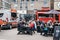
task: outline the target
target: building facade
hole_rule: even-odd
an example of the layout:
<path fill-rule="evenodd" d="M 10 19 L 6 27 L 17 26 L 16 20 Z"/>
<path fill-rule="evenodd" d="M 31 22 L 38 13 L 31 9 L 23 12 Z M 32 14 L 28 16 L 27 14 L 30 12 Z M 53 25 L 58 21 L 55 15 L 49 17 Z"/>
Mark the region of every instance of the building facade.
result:
<path fill-rule="evenodd" d="M 2 7 L 2 0 L 0 0 L 0 10 Z"/>
<path fill-rule="evenodd" d="M 2 8 L 2 7 L 6 9 L 15 8 L 18 10 L 31 10 L 29 11 L 36 10 L 42 10 L 42 7 L 47 7 L 51 9 L 58 10 L 60 10 L 60 0 L 0 0 L 0 8 Z"/>
<path fill-rule="evenodd" d="M 54 10 L 60 10 L 60 0 L 54 0 Z"/>
<path fill-rule="evenodd" d="M 12 0 L 0 0 L 0 8 L 9 9 L 11 8 L 11 3 L 15 1 Z"/>
<path fill-rule="evenodd" d="M 21 10 L 36 10 L 34 9 L 38 10 L 41 10 L 41 7 L 50 7 L 50 0 L 18 0 L 18 3 L 19 7 L 17 7 Z"/>
<path fill-rule="evenodd" d="M 18 4 L 17 9 L 18 10 L 27 10 L 27 13 L 32 13 L 30 14 L 35 13 L 35 10 L 42 10 L 42 7 L 49 7 L 50 9 L 50 0 L 17 0 L 17 6 Z"/>

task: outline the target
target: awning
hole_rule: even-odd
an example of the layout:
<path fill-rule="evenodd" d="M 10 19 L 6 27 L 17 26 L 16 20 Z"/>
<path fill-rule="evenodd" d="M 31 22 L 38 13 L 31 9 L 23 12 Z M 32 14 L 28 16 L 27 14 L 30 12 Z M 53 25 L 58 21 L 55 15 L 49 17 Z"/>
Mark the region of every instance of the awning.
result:
<path fill-rule="evenodd" d="M 47 14 L 47 12 L 37 12 L 39 13 L 43 13 Z"/>
<path fill-rule="evenodd" d="M 48 14 L 60 14 L 60 12 L 55 10 L 51 10 L 46 13 Z"/>

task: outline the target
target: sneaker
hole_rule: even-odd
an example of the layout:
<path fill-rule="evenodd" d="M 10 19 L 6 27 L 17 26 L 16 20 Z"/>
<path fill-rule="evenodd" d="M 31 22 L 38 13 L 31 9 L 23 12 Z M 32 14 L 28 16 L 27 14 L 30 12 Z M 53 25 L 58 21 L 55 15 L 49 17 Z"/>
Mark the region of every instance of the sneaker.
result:
<path fill-rule="evenodd" d="M 19 35 L 21 33 L 19 32 L 16 34 Z"/>

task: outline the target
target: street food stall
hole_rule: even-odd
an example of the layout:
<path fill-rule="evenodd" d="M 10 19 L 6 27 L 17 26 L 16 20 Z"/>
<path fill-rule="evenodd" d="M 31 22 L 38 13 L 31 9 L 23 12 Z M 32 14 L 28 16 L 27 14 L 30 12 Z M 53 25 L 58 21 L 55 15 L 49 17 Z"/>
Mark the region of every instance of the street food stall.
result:
<path fill-rule="evenodd" d="M 36 13 L 36 20 L 39 19 L 40 21 L 44 21 L 46 24 L 50 19 L 52 22 L 56 21 L 60 22 L 60 12 L 56 10 L 37 10 Z"/>

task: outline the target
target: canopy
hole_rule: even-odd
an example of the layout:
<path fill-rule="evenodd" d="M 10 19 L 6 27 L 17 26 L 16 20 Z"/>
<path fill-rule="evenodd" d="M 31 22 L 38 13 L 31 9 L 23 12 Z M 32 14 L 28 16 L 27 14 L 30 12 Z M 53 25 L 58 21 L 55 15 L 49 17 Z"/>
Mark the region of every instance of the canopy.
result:
<path fill-rule="evenodd" d="M 46 13 L 48 14 L 59 14 L 60 12 L 55 10 L 51 10 Z"/>

